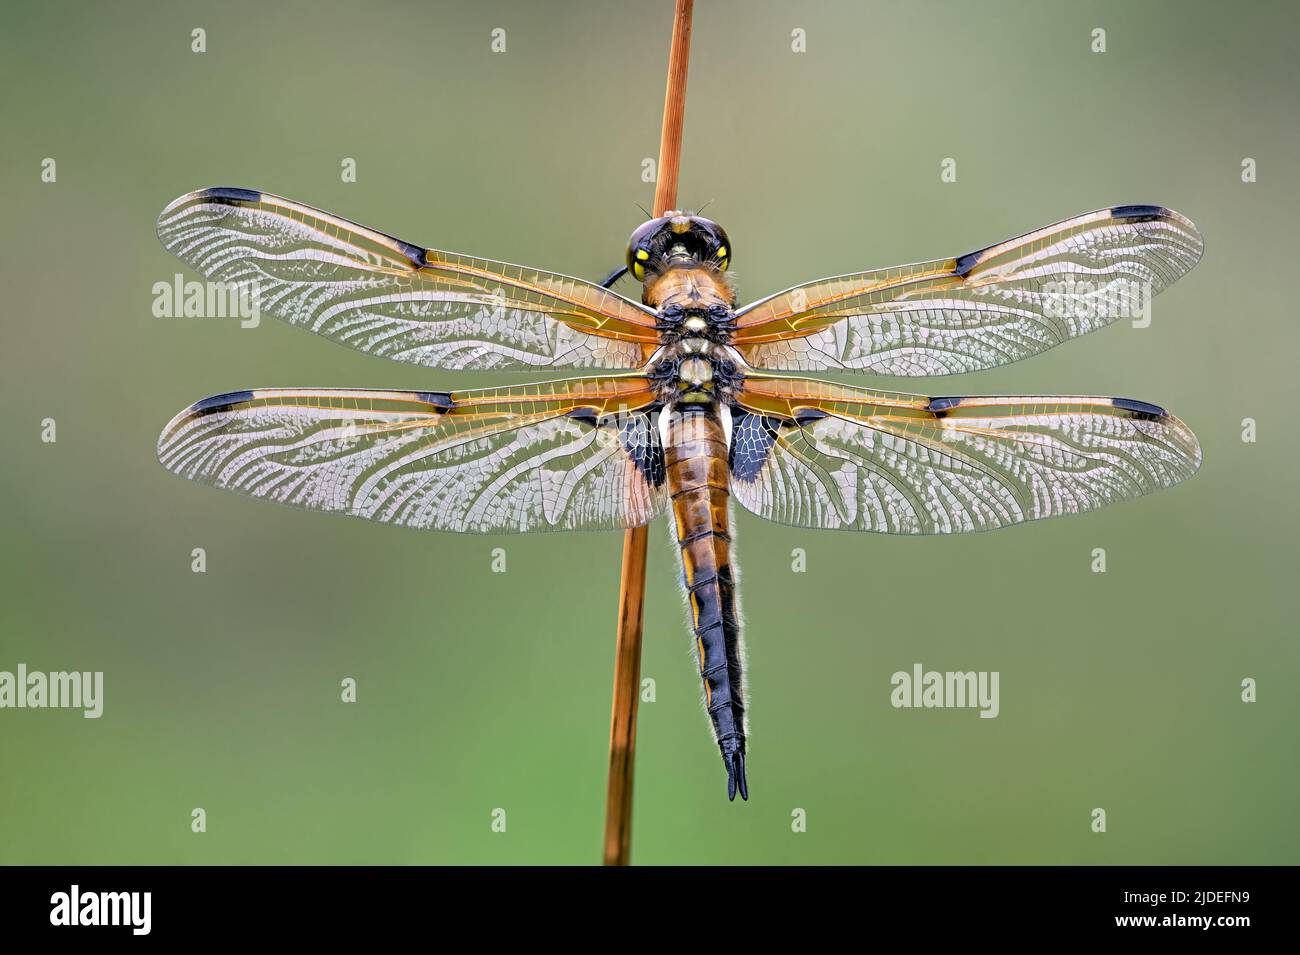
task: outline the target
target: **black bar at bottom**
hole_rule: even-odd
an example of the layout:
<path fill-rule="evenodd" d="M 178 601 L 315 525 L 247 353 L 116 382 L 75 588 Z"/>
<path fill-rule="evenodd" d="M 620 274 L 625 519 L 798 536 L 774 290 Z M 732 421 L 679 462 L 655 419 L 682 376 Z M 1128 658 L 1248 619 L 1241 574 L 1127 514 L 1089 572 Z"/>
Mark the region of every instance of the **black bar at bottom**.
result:
<path fill-rule="evenodd" d="M 0 921 L 6 941 L 38 935 L 48 939 L 76 936 L 77 943 L 154 938 L 170 942 L 290 938 L 335 944 L 347 939 L 374 941 L 414 931 L 432 943 L 452 942 L 471 930 L 486 940 L 499 931 L 530 926 L 540 942 L 548 937 L 580 938 L 614 914 L 674 934 L 698 918 L 706 922 L 723 917 L 770 924 L 774 917 L 797 929 L 846 927 L 864 940 L 902 933 L 904 938 L 969 937 L 983 940 L 1129 934 L 1136 939 L 1206 937 L 1229 942 L 1261 928 L 1275 934 L 1289 924 L 1283 909 L 1295 872 L 1284 868 L 730 868 L 721 880 L 716 870 L 474 868 L 291 868 L 13 867 L 0 870 Z"/>

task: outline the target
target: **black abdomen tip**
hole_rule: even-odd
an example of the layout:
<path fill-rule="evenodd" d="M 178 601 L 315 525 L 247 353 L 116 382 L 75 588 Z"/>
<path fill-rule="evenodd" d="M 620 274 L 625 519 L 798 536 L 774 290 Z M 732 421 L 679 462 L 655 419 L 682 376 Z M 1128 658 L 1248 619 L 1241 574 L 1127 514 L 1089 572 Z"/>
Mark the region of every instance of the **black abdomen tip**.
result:
<path fill-rule="evenodd" d="M 745 760 L 743 751 L 735 751 L 730 753 L 723 753 L 724 764 L 728 773 L 728 799 L 733 802 L 738 791 L 742 799 L 747 801 L 747 782 L 745 772 Z"/>

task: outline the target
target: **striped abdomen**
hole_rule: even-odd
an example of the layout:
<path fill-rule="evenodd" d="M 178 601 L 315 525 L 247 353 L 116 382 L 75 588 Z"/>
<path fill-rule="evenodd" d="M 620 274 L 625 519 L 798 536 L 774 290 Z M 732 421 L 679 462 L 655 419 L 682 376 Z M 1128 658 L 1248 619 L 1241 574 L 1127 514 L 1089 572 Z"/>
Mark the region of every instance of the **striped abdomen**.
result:
<path fill-rule="evenodd" d="M 747 800 L 744 757 L 745 733 L 741 640 L 735 582 L 730 559 L 730 532 L 728 514 L 728 447 L 717 404 L 679 405 L 669 411 L 665 447 L 666 481 L 672 498 L 677 533 L 707 708 L 728 774 L 728 794 L 733 800 L 737 791 Z"/>

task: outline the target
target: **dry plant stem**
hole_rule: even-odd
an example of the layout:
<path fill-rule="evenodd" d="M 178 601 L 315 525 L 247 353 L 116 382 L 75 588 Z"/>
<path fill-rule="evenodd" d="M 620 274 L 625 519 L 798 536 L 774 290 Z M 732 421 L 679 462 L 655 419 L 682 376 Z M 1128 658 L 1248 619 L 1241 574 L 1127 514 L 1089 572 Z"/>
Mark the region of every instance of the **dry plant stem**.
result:
<path fill-rule="evenodd" d="M 628 865 L 630 857 L 633 781 L 640 672 L 648 527 L 642 526 L 625 531 L 620 588 L 610 740 L 604 856 L 605 865 Z M 693 0 L 676 0 L 669 60 L 654 209 L 656 217 L 675 206 L 679 173 Z"/>

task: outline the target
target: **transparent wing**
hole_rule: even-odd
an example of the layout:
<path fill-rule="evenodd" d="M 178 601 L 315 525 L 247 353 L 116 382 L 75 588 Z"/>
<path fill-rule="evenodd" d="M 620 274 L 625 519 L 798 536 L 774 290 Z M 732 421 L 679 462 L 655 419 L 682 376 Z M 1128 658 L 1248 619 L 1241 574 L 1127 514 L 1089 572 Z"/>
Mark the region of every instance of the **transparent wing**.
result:
<path fill-rule="evenodd" d="M 235 392 L 203 400 L 176 416 L 159 436 L 158 457 L 167 469 L 191 480 L 303 508 L 345 514 L 406 527 L 477 533 L 624 528 L 645 524 L 664 510 L 663 454 L 644 377 L 584 378 L 530 386 L 449 393 L 284 389 Z"/>
<path fill-rule="evenodd" d="M 732 415 L 731 491 L 745 508 L 769 520 L 805 527 L 907 534 L 933 534 L 985 530 L 1043 518 L 1084 512 L 1174 485 L 1195 473 L 1202 456 L 1195 435 L 1180 421 L 1157 406 L 1127 399 L 1096 397 L 927 397 L 871 391 L 810 380 L 751 376 Z"/>
<path fill-rule="evenodd" d="M 638 368 L 644 364 L 643 345 L 656 345 L 655 316 L 643 306 L 581 279 L 416 246 L 302 204 L 265 193 L 235 188 L 212 188 L 185 195 L 167 206 L 158 220 L 158 234 L 165 247 L 209 279 L 252 290 L 258 309 L 358 350 L 396 360 L 445 369 Z"/>
<path fill-rule="evenodd" d="M 743 308 L 737 315 L 736 347 L 753 366 L 775 370 L 844 370 L 902 376 L 934 376 L 970 372 L 1022 360 L 1120 319 L 1144 315 L 1151 298 L 1196 265 L 1204 245 L 1193 223 L 1180 214 L 1158 206 L 1119 206 L 1082 215 L 967 255 L 920 264 L 840 276 L 798 286 Z"/>

